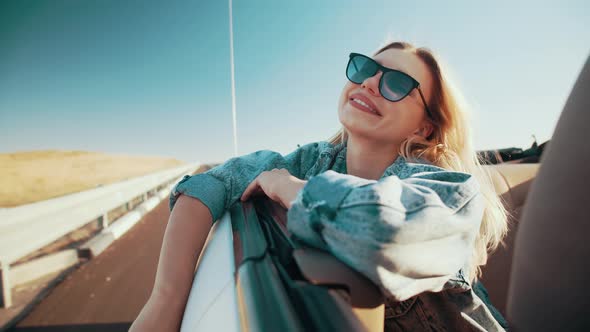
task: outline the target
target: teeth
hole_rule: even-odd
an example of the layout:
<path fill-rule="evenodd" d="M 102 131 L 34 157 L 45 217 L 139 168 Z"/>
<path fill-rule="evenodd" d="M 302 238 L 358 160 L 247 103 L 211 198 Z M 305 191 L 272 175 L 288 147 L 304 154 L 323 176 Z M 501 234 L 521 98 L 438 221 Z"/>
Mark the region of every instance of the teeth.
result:
<path fill-rule="evenodd" d="M 379 114 L 367 104 L 361 100 L 354 98 L 353 99 L 354 101 L 370 109 L 372 113 Z"/>

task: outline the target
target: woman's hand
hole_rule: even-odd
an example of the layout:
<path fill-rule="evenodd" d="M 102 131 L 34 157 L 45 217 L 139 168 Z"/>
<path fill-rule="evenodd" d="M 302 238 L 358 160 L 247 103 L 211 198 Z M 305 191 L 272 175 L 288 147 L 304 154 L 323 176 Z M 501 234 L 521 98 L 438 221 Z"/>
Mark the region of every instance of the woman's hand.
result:
<path fill-rule="evenodd" d="M 264 194 L 274 201 L 278 202 L 284 207 L 288 209 L 291 207 L 291 203 L 296 197 L 299 192 L 305 185 L 307 181 L 298 179 L 297 177 L 293 176 L 285 169 L 274 169 L 270 171 L 264 171 L 255 179 L 250 183 L 241 196 L 241 201 L 245 201 L 254 195 Z"/>
<path fill-rule="evenodd" d="M 151 296 L 130 327 L 129 332 L 176 332 L 180 330 L 182 316 L 178 316 L 176 312 L 172 312 L 170 308 L 171 307 L 170 303 L 173 302 L 163 298 L 159 298 Z"/>

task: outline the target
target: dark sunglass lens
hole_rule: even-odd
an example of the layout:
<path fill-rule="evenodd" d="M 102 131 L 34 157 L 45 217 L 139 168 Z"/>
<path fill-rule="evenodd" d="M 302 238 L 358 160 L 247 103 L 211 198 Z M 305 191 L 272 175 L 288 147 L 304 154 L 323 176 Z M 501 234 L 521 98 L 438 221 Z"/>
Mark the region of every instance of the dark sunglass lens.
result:
<path fill-rule="evenodd" d="M 375 74 L 377 70 L 377 67 L 375 62 L 368 58 L 363 56 L 353 56 L 349 61 L 347 69 L 347 75 L 348 79 L 355 83 L 360 84 L 365 80 Z"/>
<path fill-rule="evenodd" d="M 391 71 L 386 73 L 383 78 L 383 83 L 381 87 L 381 93 L 383 97 L 389 100 L 394 101 L 398 101 L 404 98 L 414 87 L 414 83 L 412 79 L 406 75 L 400 72 Z"/>

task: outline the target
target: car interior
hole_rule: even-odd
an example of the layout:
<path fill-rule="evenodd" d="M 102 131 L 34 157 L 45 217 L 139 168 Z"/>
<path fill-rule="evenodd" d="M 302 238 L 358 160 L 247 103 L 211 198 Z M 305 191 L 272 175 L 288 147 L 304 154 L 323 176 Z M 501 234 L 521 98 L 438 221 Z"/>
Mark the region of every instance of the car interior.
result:
<path fill-rule="evenodd" d="M 508 295 L 508 288 L 514 248 L 515 236 L 518 230 L 519 222 L 531 185 L 538 172 L 540 164 L 532 164 L 525 163 L 521 164 L 498 164 L 485 166 L 489 171 L 497 193 L 500 197 L 509 215 L 508 221 L 509 225 L 509 229 L 504 241 L 503 245 L 499 246 L 489 257 L 486 265 L 482 267 L 482 272 L 481 281 L 487 290 L 492 304 L 506 317 L 506 303 Z"/>

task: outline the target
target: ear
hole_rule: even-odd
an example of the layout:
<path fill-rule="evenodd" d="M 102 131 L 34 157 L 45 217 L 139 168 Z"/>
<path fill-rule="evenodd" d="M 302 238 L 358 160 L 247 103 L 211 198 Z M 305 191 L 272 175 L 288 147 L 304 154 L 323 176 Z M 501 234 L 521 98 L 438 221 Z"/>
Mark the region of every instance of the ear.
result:
<path fill-rule="evenodd" d="M 434 129 L 433 125 L 429 122 L 425 121 L 414 133 L 415 135 L 424 137 L 425 138 L 429 137 L 433 131 Z"/>

